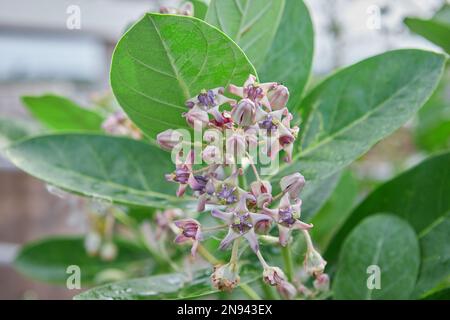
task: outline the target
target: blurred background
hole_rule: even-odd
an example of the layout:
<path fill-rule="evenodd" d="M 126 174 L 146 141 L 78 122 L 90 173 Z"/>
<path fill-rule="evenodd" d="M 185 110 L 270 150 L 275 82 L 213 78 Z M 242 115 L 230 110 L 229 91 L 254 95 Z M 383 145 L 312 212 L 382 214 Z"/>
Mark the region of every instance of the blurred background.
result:
<path fill-rule="evenodd" d="M 109 90 L 108 78 L 111 55 L 116 42 L 128 25 L 139 18 L 145 12 L 158 10 L 161 5 L 176 6 L 177 1 L 135 0 L 42 0 L 38 1 L 16 0 L 0 0 L 0 119 L 19 119 L 27 123 L 31 118 L 21 103 L 20 96 L 53 93 L 69 97 L 84 106 L 89 106 L 93 98 L 100 96 Z M 306 0 L 315 26 L 315 53 L 312 84 L 334 70 L 387 50 L 409 47 L 421 48 L 442 52 L 440 48 L 421 37 L 410 32 L 403 22 L 405 17 L 418 17 L 428 20 L 444 4 L 445 0 Z M 43 183 L 17 170 L 0 156 L 0 299 L 63 299 L 72 297 L 75 292 L 62 288 L 33 282 L 19 274 L 9 266 L 18 247 L 25 242 L 56 234 L 78 234 L 86 229 L 85 222 L 76 211 L 76 206 L 70 202 L 50 194 Z M 446 140 L 437 147 L 425 139 L 417 139 L 419 119 L 413 119 L 410 123 L 380 144 L 351 167 L 345 177 L 361 187 L 356 200 L 360 199 L 378 183 L 419 162 L 427 154 L 448 146 L 448 131 Z M 449 110 L 450 92 L 448 85 L 444 85 L 442 92 L 447 121 L 450 120 Z M 80 25 L 73 24 L 70 18 L 79 13 Z M 437 120 L 425 115 L 425 120 L 432 123 Z"/>

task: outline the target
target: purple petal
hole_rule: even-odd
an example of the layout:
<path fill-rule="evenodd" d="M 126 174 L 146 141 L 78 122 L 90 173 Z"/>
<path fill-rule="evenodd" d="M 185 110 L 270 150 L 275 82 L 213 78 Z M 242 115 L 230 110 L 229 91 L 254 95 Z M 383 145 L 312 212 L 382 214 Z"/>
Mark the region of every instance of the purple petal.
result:
<path fill-rule="evenodd" d="M 241 235 L 235 232 L 230 228 L 227 235 L 225 237 L 221 242 L 219 248 L 222 250 L 227 249 L 231 244 L 234 240 L 240 236 Z"/>
<path fill-rule="evenodd" d="M 250 246 L 255 253 L 259 250 L 259 245 L 256 234 L 255 233 L 253 229 L 251 229 L 245 234 L 244 235 L 244 236 L 247 240 L 249 242 Z"/>
<path fill-rule="evenodd" d="M 287 245 L 288 243 L 290 232 L 291 231 L 290 228 L 285 227 L 281 225 L 277 225 L 279 226 L 279 239 L 280 243 L 283 247 Z"/>
<path fill-rule="evenodd" d="M 229 224 L 229 222 L 230 224 L 233 217 L 233 214 L 230 212 L 224 212 L 219 210 L 215 208 L 213 210 L 212 208 L 211 214 L 213 217 L 218 218 Z"/>

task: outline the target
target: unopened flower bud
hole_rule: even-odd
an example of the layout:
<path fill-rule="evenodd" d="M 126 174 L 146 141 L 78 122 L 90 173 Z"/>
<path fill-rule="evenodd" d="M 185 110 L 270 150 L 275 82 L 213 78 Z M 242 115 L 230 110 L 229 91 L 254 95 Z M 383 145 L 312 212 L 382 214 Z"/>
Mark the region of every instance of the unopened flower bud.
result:
<path fill-rule="evenodd" d="M 290 198 L 293 199 L 297 198 L 302 190 L 305 184 L 305 180 L 304 178 L 300 173 L 296 172 L 296 173 L 283 177 L 280 181 L 280 185 L 282 190 L 284 193 L 288 193 Z"/>
<path fill-rule="evenodd" d="M 256 107 L 254 103 L 254 102 L 249 99 L 243 99 L 236 105 L 235 105 L 231 112 L 231 115 L 235 123 L 241 126 L 249 126 L 255 123 L 255 117 Z"/>
<path fill-rule="evenodd" d="M 188 124 L 190 126 L 195 129 L 197 125 L 201 128 L 202 128 L 206 127 L 209 122 L 209 117 L 207 112 L 197 107 L 194 107 L 182 115 L 185 117 Z"/>
<path fill-rule="evenodd" d="M 327 263 L 317 251 L 313 248 L 308 248 L 305 258 L 304 265 L 306 272 L 317 277 L 318 276 L 323 273 L 324 270 Z"/>
<path fill-rule="evenodd" d="M 216 163 L 219 164 L 222 162 L 222 157 L 220 149 L 216 146 L 211 145 L 206 147 L 205 148 L 202 152 L 202 159 L 208 164 Z"/>
<path fill-rule="evenodd" d="M 173 148 L 179 144 L 182 138 L 182 134 L 177 131 L 178 130 L 167 129 L 157 135 L 157 141 L 161 148 L 167 151 L 171 151 Z"/>
<path fill-rule="evenodd" d="M 257 222 L 254 227 L 256 233 L 259 234 L 267 234 L 270 230 L 272 222 L 269 220 L 262 220 L 258 222 Z"/>
<path fill-rule="evenodd" d="M 316 289 L 321 292 L 325 292 L 329 291 L 330 287 L 330 284 L 329 277 L 327 274 L 323 273 L 317 276 L 313 283 L 315 289 Z"/>
<path fill-rule="evenodd" d="M 282 297 L 287 300 L 291 300 L 294 299 L 297 294 L 297 291 L 294 285 L 287 281 L 282 281 L 281 283 L 276 286 L 276 288 L 278 292 L 281 296 Z"/>
<path fill-rule="evenodd" d="M 103 260 L 108 261 L 114 260 L 116 258 L 117 254 L 117 247 L 114 243 L 110 242 L 105 242 L 107 243 L 103 244 L 100 250 L 100 256 Z"/>
<path fill-rule="evenodd" d="M 271 194 L 270 193 L 272 192 L 272 188 L 270 182 L 266 180 L 259 180 L 251 183 L 250 187 L 251 187 L 252 194 L 256 197 L 259 195 L 267 193 Z"/>
<path fill-rule="evenodd" d="M 277 267 L 265 267 L 263 274 L 263 280 L 268 284 L 272 286 L 276 286 L 277 290 L 284 299 L 292 299 L 296 296 L 297 292 L 295 287 L 291 283 L 286 280 L 286 277 L 281 269 Z"/>
<path fill-rule="evenodd" d="M 88 255 L 93 256 L 97 254 L 100 248 L 101 242 L 102 240 L 100 234 L 96 232 L 89 232 L 86 237 L 84 243 L 85 248 L 88 254 Z"/>
<path fill-rule="evenodd" d="M 228 264 L 215 266 L 213 274 L 211 276 L 211 280 L 214 287 L 221 291 L 225 291 L 230 292 L 239 284 L 240 280 L 236 264 L 232 263 L 226 263 Z"/>
<path fill-rule="evenodd" d="M 289 92 L 288 88 L 282 85 L 275 85 L 273 88 L 268 91 L 267 96 L 269 100 L 272 110 L 279 110 L 285 107 L 289 98 Z"/>
<path fill-rule="evenodd" d="M 194 7 L 192 3 L 188 1 L 181 5 L 177 11 L 178 11 L 178 14 L 186 16 L 194 16 Z"/>

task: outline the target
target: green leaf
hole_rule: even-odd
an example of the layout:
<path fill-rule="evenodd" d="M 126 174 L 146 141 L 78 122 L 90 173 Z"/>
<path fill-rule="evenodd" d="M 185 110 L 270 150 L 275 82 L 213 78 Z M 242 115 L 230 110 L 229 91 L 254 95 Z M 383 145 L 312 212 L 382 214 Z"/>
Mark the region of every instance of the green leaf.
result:
<path fill-rule="evenodd" d="M 337 172 L 330 176 L 315 180 L 307 181 L 303 190 L 301 194 L 302 204 L 302 219 L 308 220 L 312 218 L 322 207 L 324 205 L 335 189 L 339 181 L 340 176 L 341 172 Z"/>
<path fill-rule="evenodd" d="M 205 0 L 189 0 L 194 6 L 194 15 L 196 18 L 203 19 L 205 18 L 207 10 L 208 10 L 208 5 Z"/>
<path fill-rule="evenodd" d="M 303 101 L 300 111 L 304 120 L 301 141 L 301 150 L 296 152 L 291 164 L 280 165 L 276 179 L 299 170 L 308 181 L 330 175 L 346 166 L 366 152 L 377 142 L 392 133 L 413 116 L 432 94 L 441 76 L 446 59 L 443 55 L 425 51 L 412 49 L 391 51 L 365 60 L 338 72 L 324 81 L 309 93 Z"/>
<path fill-rule="evenodd" d="M 210 277 L 212 269 L 204 269 L 194 273 L 191 278 L 184 274 L 180 273 L 166 274 L 128 280 L 123 281 L 94 288 L 75 296 L 75 300 L 143 300 L 166 299 L 190 299 L 212 294 L 219 292 L 212 287 Z M 255 280 L 258 275 L 254 272 L 241 272 L 241 283 L 248 283 Z"/>
<path fill-rule="evenodd" d="M 126 138 L 92 134 L 59 134 L 38 137 L 22 141 L 9 147 L 6 151 L 7 156 L 18 167 L 28 173 L 50 184 L 71 192 L 87 196 L 130 205 L 164 208 L 172 206 L 181 206 L 187 202 L 175 197 L 175 185 L 164 180 L 164 174 L 173 171 L 173 165 L 169 154 L 147 143 Z"/>
<path fill-rule="evenodd" d="M 113 261 L 104 261 L 97 257 L 92 257 L 87 254 L 84 247 L 84 239 L 81 237 L 52 237 L 28 244 L 23 247 L 18 254 L 15 260 L 14 265 L 19 271 L 27 276 L 37 280 L 53 283 L 65 284 L 70 274 L 66 273 L 68 267 L 72 265 L 79 266 L 81 273 L 81 287 L 93 283 L 97 274 L 107 269 L 118 269 L 133 274 L 133 270 L 140 269 L 151 262 L 148 252 L 144 249 L 128 241 L 120 239 L 115 239 L 114 242 L 118 249 L 118 255 Z"/>
<path fill-rule="evenodd" d="M 416 143 L 422 148 L 428 151 L 434 151 L 448 149 L 450 146 L 450 98 L 448 95 L 450 88 L 450 67 L 448 64 L 444 74 L 444 75 L 432 96 L 419 112 L 416 130 L 414 132 Z"/>
<path fill-rule="evenodd" d="M 344 243 L 339 260 L 338 268 L 333 285 L 334 298 L 339 299 L 363 299 L 367 300 L 390 299 L 407 299 L 413 290 L 420 263 L 420 253 L 418 241 L 415 232 L 409 224 L 396 216 L 381 214 L 367 218 L 363 221 L 349 234 Z M 370 289 L 369 284 L 373 284 L 370 277 L 378 275 L 367 267 L 374 266 L 379 267 L 380 289 Z"/>
<path fill-rule="evenodd" d="M 433 18 L 429 20 L 425 20 L 416 18 L 406 18 L 404 22 L 408 27 L 413 32 L 424 37 L 433 43 L 439 46 L 443 49 L 448 53 L 450 53 L 450 4 L 445 4 L 436 14 Z"/>
<path fill-rule="evenodd" d="M 48 94 L 47 95 L 37 96 L 23 96 L 22 101 L 23 103 L 34 117 L 46 127 L 55 131 L 72 131 L 76 130 L 85 131 L 95 131 L 100 132 L 103 119 L 102 116 L 95 112 L 79 106 L 74 102 L 64 97 Z"/>
<path fill-rule="evenodd" d="M 271 45 L 281 19 L 285 0 L 212 0 L 209 6 L 206 16 L 205 21 L 219 28 L 234 40 L 244 51 L 257 68 L 261 66 L 268 51 Z"/>
<path fill-rule="evenodd" d="M 111 83 L 113 91 L 119 103 L 132 120 L 150 137 L 155 138 L 158 133 L 169 128 L 188 128 L 182 113 L 187 111 L 185 104 L 186 100 L 199 94 L 202 89 L 208 89 L 218 87 L 225 87 L 231 83 L 242 84 L 250 74 L 255 74 L 255 70 L 245 55 L 235 43 L 219 30 L 196 18 L 180 16 L 153 14 L 146 14 L 142 19 L 126 32 L 117 45 L 113 56 L 111 68 Z"/>
<path fill-rule="evenodd" d="M 312 65 L 314 45 L 314 35 L 312 23 L 308 10 L 302 0 L 288 0 L 285 5 L 283 15 L 272 45 L 266 58 L 263 65 L 258 70 L 260 78 L 262 82 L 270 82 L 274 81 L 282 83 L 288 87 L 290 92 L 290 97 L 288 105 L 290 109 L 297 108 L 308 80 Z"/>
<path fill-rule="evenodd" d="M 38 130 L 30 124 L 26 122 L 20 120 L 12 119 L 0 119 L 0 147 L 3 147 L 11 143 L 25 138 L 35 133 Z"/>
<path fill-rule="evenodd" d="M 355 203 L 358 193 L 358 186 L 356 181 L 351 172 L 352 171 L 345 171 L 341 176 L 334 193 L 331 196 L 327 202 L 323 207 L 310 221 L 315 227 L 311 229 L 311 235 L 317 245 L 323 250 L 326 248 L 332 238 L 349 215 Z"/>
<path fill-rule="evenodd" d="M 343 241 L 355 226 L 368 216 L 381 212 L 389 212 L 398 216 L 409 222 L 419 236 L 422 262 L 418 280 L 418 286 L 415 290 L 415 297 L 436 286 L 450 274 L 450 240 L 448 232 L 448 216 L 450 212 L 450 159 L 450 153 L 445 153 L 428 159 L 420 164 L 379 187 L 364 200 L 352 213 L 330 243 L 325 255 L 331 265 L 335 260 L 341 249 Z"/>

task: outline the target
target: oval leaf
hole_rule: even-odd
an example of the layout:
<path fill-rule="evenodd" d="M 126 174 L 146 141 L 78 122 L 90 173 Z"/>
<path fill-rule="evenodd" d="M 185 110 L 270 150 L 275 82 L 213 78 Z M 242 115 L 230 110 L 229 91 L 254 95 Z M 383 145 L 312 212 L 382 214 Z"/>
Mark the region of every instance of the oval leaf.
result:
<path fill-rule="evenodd" d="M 421 256 L 422 262 L 417 285 L 413 296 L 418 297 L 434 287 L 450 275 L 450 235 L 448 231 L 450 226 L 449 216 L 450 210 L 450 160 L 450 152 L 429 159 L 381 186 L 372 193 L 355 209 L 330 243 L 325 255 L 327 259 L 331 263 L 336 260 L 338 254 L 341 250 L 342 244 L 345 238 L 357 224 L 368 216 L 381 212 L 390 212 L 406 220 L 415 230 L 419 237 L 421 248 Z"/>
<path fill-rule="evenodd" d="M 191 278 L 184 274 L 180 273 L 166 274 L 128 280 L 118 282 L 94 288 L 75 296 L 75 300 L 143 300 L 166 299 L 190 299 L 216 293 L 219 291 L 212 287 L 210 278 L 211 274 L 211 269 L 205 269 L 195 272 Z M 241 283 L 248 283 L 256 279 L 258 274 L 248 271 L 243 276 L 241 272 Z"/>
<path fill-rule="evenodd" d="M 366 152 L 377 142 L 397 129 L 413 116 L 432 94 L 441 77 L 446 59 L 444 55 L 420 50 L 396 50 L 370 58 L 338 72 L 320 84 L 304 99 L 301 109 L 304 121 L 301 140 L 301 150 L 294 158 L 292 164 L 281 165 L 278 171 L 279 177 L 299 170 L 309 180 L 328 176 L 346 166 Z"/>
<path fill-rule="evenodd" d="M 130 242 L 116 238 L 114 242 L 118 250 L 118 256 L 113 261 L 104 261 L 97 257 L 92 257 L 87 254 L 84 247 L 84 239 L 80 237 L 53 237 L 30 243 L 24 246 L 20 251 L 14 262 L 14 266 L 25 275 L 37 280 L 53 283 L 65 284 L 70 274 L 66 272 L 68 267 L 72 265 L 79 266 L 81 273 L 81 286 L 93 283 L 97 274 L 107 269 L 119 269 L 125 272 L 137 267 L 139 265 L 143 268 L 145 264 L 151 263 L 148 252 L 144 249 Z"/>
<path fill-rule="evenodd" d="M 302 0 L 286 1 L 282 18 L 273 42 L 268 54 L 265 59 L 263 65 L 258 69 L 260 78 L 262 82 L 270 82 L 274 81 L 282 83 L 289 88 L 290 94 L 288 105 L 290 109 L 297 108 L 300 102 L 301 96 L 309 78 L 312 65 L 314 46 L 314 36 L 312 22 L 307 8 Z"/>
<path fill-rule="evenodd" d="M 206 16 L 205 21 L 216 26 L 233 39 L 244 51 L 257 68 L 261 66 L 270 47 L 278 27 L 283 12 L 284 0 L 212 0 L 209 6 Z"/>
<path fill-rule="evenodd" d="M 174 197 L 176 185 L 165 181 L 164 174 L 173 171 L 173 166 L 169 154 L 152 145 L 127 138 L 90 134 L 60 134 L 32 138 L 13 145 L 6 149 L 6 154 L 15 165 L 26 172 L 50 184 L 68 191 L 117 203 L 141 206 L 161 208 L 173 206 L 180 206 L 187 201 Z"/>
<path fill-rule="evenodd" d="M 389 215 L 376 215 L 361 222 L 349 235 L 344 243 L 339 260 L 338 268 L 333 286 L 334 298 L 339 299 L 364 299 L 368 300 L 387 299 L 407 299 L 414 287 L 420 263 L 420 252 L 417 238 L 413 229 L 407 222 L 395 216 Z"/>
<path fill-rule="evenodd" d="M 257 74 L 245 55 L 237 45 L 219 30 L 196 18 L 180 16 L 152 14 L 146 14 L 142 19 L 126 32 L 117 45 L 113 55 L 111 70 L 111 83 L 114 94 L 122 107 L 132 120 L 148 135 L 153 138 L 160 132 L 170 128 L 189 128 L 181 114 L 187 110 L 185 104 L 186 100 L 199 94 L 201 90 L 227 86 L 231 83 L 242 84 L 249 74 Z"/>
<path fill-rule="evenodd" d="M 23 96 L 22 101 L 33 116 L 47 128 L 56 131 L 69 131 L 78 130 L 95 131 L 100 132 L 103 120 L 102 116 L 95 112 L 79 106 L 74 102 L 64 97 L 47 94 L 48 95 L 36 96 Z"/>

